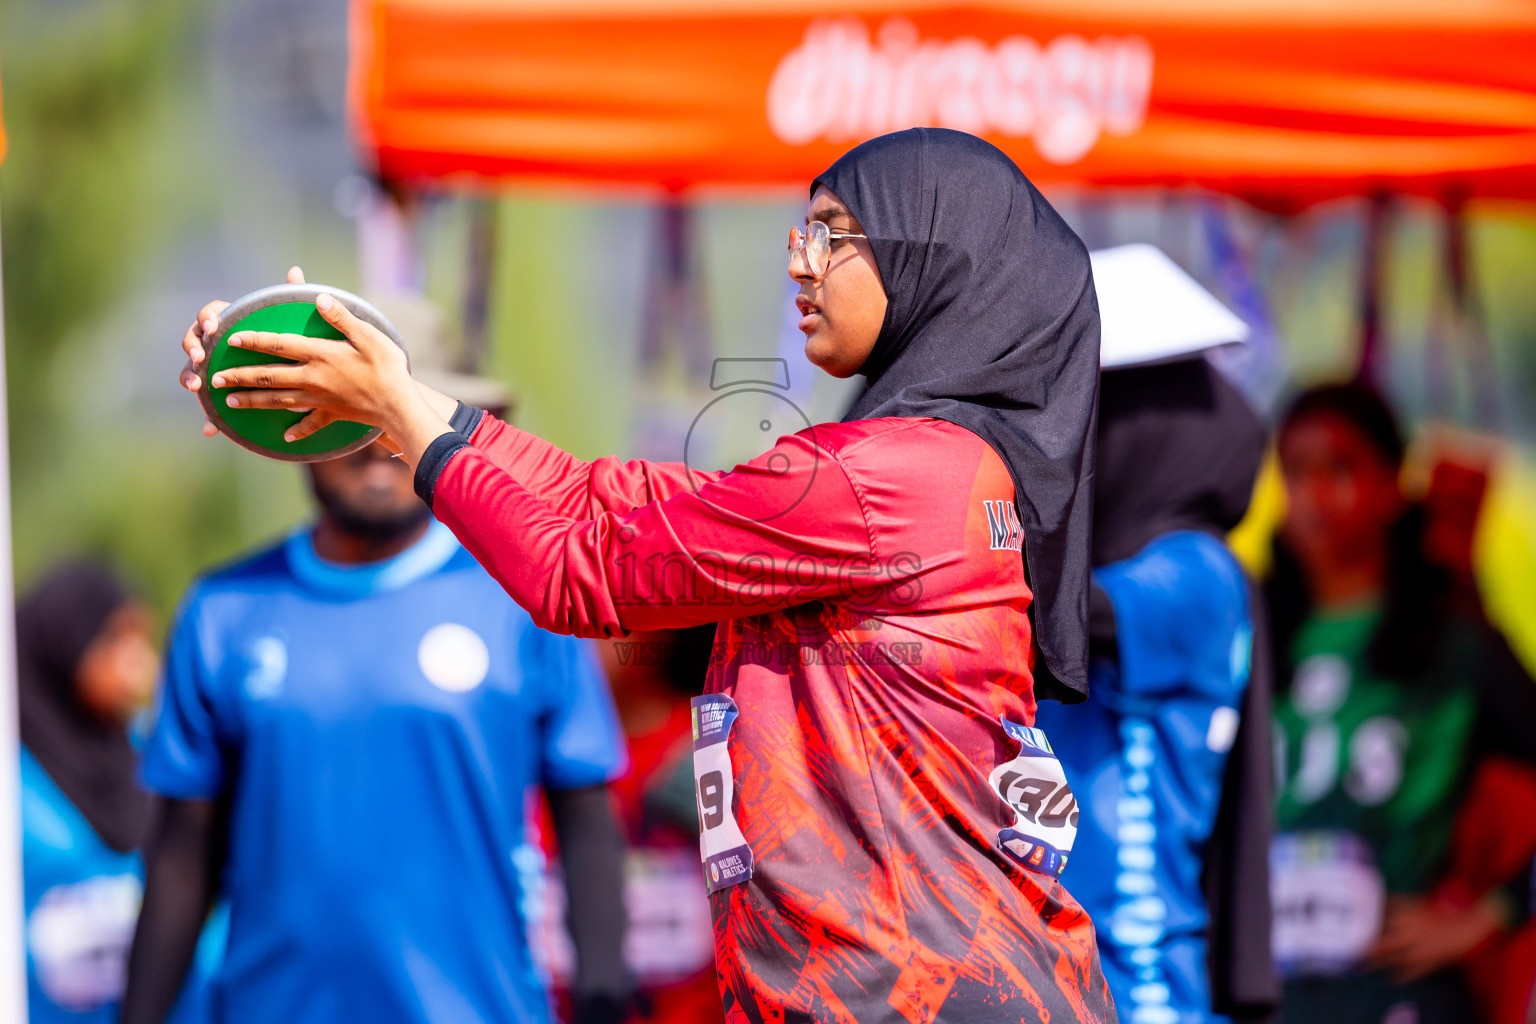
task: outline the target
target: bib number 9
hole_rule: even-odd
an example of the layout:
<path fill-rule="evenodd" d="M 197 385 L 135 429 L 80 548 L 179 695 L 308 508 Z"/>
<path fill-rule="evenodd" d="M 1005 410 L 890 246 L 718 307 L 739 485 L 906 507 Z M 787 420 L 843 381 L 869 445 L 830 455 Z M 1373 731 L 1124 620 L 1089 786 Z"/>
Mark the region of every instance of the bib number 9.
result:
<path fill-rule="evenodd" d="M 725 694 L 707 694 L 692 699 L 692 734 L 696 792 L 701 823 L 700 846 L 706 884 L 711 893 L 750 880 L 753 869 L 753 855 L 732 813 L 734 782 L 727 741 L 731 729 L 739 713 L 734 701 Z"/>
<path fill-rule="evenodd" d="M 723 824 L 725 812 L 724 799 L 725 784 L 723 773 L 719 771 L 709 771 L 697 778 L 697 789 L 702 815 L 703 829 L 715 829 Z"/>

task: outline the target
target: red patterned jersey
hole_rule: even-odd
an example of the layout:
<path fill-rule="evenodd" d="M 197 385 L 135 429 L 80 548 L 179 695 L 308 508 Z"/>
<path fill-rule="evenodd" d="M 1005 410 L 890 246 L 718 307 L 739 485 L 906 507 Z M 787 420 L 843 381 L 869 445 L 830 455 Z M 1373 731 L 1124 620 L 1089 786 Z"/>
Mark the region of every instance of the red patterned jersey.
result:
<path fill-rule="evenodd" d="M 1056 879 L 1075 830 L 1076 807 L 1034 719 L 1021 532 L 1007 469 L 985 442 L 965 429 L 937 420 L 887 419 L 825 425 L 782 439 L 770 452 L 726 474 L 699 474 L 679 465 L 578 459 L 489 417 L 436 482 L 435 512 L 543 627 L 589 636 L 720 621 L 707 695 L 694 705 L 695 762 L 721 988 L 729 1021 L 945 1024 L 1115 1020 L 1089 920 Z"/>

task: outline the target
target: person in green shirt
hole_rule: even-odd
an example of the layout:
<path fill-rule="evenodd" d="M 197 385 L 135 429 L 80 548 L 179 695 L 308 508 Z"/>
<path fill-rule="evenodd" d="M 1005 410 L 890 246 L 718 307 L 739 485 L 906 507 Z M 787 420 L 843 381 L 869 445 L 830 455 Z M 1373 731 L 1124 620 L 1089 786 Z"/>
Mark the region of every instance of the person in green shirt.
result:
<path fill-rule="evenodd" d="M 1287 495 L 1287 513 L 1267 590 L 1276 657 L 1277 829 L 1271 857 L 1275 956 L 1285 981 L 1281 1016 L 1286 1021 L 1412 1024 L 1478 1019 L 1457 964 L 1485 940 L 1513 922 L 1498 891 L 1467 906 L 1449 907 L 1428 898 L 1444 881 L 1458 812 L 1479 759 L 1494 753 L 1536 761 L 1536 690 L 1500 637 L 1456 586 L 1450 573 L 1424 557 L 1422 510 L 1406 501 L 1398 483 L 1405 445 L 1392 412 L 1376 393 L 1357 383 L 1312 389 L 1297 399 L 1281 422 L 1277 447 Z"/>

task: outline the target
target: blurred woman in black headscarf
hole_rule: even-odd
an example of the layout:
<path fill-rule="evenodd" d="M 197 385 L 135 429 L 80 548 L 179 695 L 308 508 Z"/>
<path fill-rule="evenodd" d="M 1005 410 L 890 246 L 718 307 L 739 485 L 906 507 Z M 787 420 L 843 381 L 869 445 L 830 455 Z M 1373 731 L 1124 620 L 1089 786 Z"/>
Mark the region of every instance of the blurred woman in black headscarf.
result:
<path fill-rule="evenodd" d="M 90 565 L 74 565 L 53 572 L 19 605 L 16 613 L 23 822 L 30 1018 L 33 1024 L 114 1020 L 124 981 L 124 961 L 138 913 L 142 872 L 136 849 L 146 822 L 148 798 L 137 782 L 137 757 L 127 729 L 132 717 L 148 703 L 159 667 L 148 613 L 108 572 Z"/>
<path fill-rule="evenodd" d="M 1206 1023 L 1275 995 L 1267 955 L 1257 956 L 1258 986 L 1232 984 L 1225 960 L 1235 953 L 1202 882 L 1233 758 L 1243 716 L 1262 717 L 1245 706 L 1253 628 L 1248 580 L 1223 540 L 1248 507 L 1267 432 L 1248 402 L 1199 353 L 1168 364 L 1109 370 L 1102 375 L 1095 497 L 1093 637 L 1089 701 L 1081 707 L 1043 708 L 1038 722 L 1051 738 L 1084 810 L 1072 865 L 1063 878 L 1095 920 L 1104 969 L 1122 1020 L 1161 1019 Z M 1258 857 L 1257 906 L 1264 908 L 1265 831 L 1254 849 Z M 1257 749 L 1265 753 L 1269 737 L 1260 722 Z M 1268 820 L 1267 798 L 1256 803 L 1261 825 Z M 1212 983 L 1211 959 L 1221 962 L 1219 983 Z M 1257 921 L 1257 940 L 1266 940 L 1267 919 Z"/>

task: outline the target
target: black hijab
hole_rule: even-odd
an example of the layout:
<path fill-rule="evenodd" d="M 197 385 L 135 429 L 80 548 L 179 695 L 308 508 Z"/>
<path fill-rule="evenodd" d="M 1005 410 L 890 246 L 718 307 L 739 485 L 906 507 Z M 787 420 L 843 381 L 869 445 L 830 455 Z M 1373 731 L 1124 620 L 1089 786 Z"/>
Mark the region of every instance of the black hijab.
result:
<path fill-rule="evenodd" d="M 967 428 L 988 442 L 1011 471 L 1025 542 L 1025 568 L 1034 597 L 1032 613 L 1039 652 L 1035 695 L 1076 703 L 1087 690 L 1087 606 L 1093 470 L 1093 440 L 1099 369 L 1099 319 L 1088 254 L 1082 242 L 1006 155 L 980 138 L 952 130 L 917 128 L 876 138 L 851 150 L 812 183 L 812 193 L 823 184 L 847 205 L 867 233 L 888 299 L 884 325 L 862 372 L 869 386 L 846 418 L 933 417 Z"/>
<path fill-rule="evenodd" d="M 1177 530 L 1200 530 L 1223 537 L 1246 513 L 1267 441 L 1267 430 L 1245 398 L 1201 357 L 1166 364 L 1106 371 L 1101 380 L 1092 564 L 1100 566 L 1131 557 L 1155 537 Z"/>
<path fill-rule="evenodd" d="M 20 736 L 25 746 L 108 846 L 124 852 L 140 842 L 148 809 L 148 797 L 136 781 L 138 758 L 123 727 L 101 721 L 78 701 L 74 682 L 80 661 L 113 612 L 128 602 L 128 594 L 107 571 L 84 564 L 64 567 L 50 574 L 17 606 L 16 623 Z"/>

